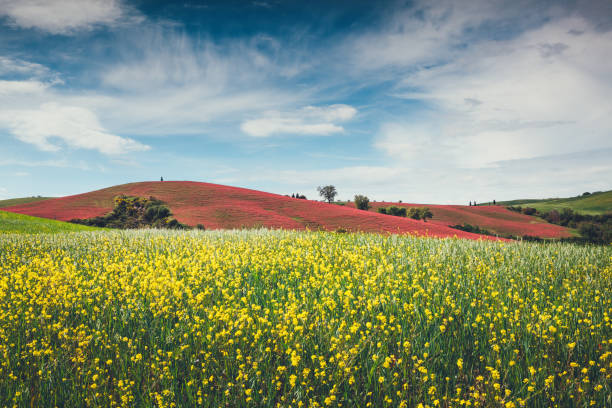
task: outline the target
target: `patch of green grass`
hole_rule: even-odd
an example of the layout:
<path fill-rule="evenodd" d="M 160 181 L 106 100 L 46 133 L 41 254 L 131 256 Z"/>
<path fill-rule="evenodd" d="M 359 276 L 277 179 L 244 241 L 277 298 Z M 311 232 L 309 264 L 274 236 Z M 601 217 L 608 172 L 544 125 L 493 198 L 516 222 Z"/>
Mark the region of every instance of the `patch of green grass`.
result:
<path fill-rule="evenodd" d="M 0 234 L 7 233 L 60 233 L 65 232 L 88 231 L 101 230 L 98 228 L 92 227 L 53 220 L 8 212 L 0 210 Z"/>
<path fill-rule="evenodd" d="M 554 209 L 561 210 L 564 208 L 568 208 L 580 213 L 594 215 L 606 213 L 612 211 L 612 190 L 610 191 L 593 193 L 589 195 L 566 198 L 556 198 L 537 200 L 532 199 L 505 201 L 499 202 L 496 204 L 510 206 L 526 206 L 535 208 L 541 212 L 546 212 Z"/>
<path fill-rule="evenodd" d="M 3 208 L 16 205 L 26 204 L 31 202 L 35 202 L 49 199 L 50 197 L 42 197 L 38 196 L 40 197 L 29 197 L 17 198 L 2 200 L 0 200 L 0 208 Z"/>

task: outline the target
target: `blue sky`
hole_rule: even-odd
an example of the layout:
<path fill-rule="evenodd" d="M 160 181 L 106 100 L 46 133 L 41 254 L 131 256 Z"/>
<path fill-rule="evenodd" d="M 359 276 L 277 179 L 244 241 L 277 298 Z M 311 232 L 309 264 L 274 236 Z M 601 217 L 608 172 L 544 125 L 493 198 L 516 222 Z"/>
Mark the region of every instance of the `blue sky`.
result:
<path fill-rule="evenodd" d="M 612 2 L 604 1 L 298 1 L 281 0 L 185 2 L 142 0 L 0 0 L 0 198 L 40 195 L 56 196 L 79 193 L 121 183 L 148 180 L 196 180 L 252 188 L 282 194 L 299 192 L 315 199 L 317 185 L 335 184 L 342 200 L 363 193 L 372 199 L 430 203 L 461 203 L 531 197 L 565 196 L 612 188 Z"/>

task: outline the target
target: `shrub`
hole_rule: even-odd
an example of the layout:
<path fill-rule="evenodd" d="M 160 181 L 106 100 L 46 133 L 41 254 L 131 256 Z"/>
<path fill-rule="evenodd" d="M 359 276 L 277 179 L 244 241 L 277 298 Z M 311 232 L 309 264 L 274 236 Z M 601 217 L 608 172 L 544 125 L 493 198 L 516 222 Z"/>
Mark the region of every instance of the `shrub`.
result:
<path fill-rule="evenodd" d="M 391 215 L 396 216 L 406 217 L 407 213 L 406 209 L 407 208 L 403 207 L 392 206 L 387 208 L 387 214 Z"/>
<path fill-rule="evenodd" d="M 361 195 L 355 195 L 354 198 L 355 205 L 357 209 L 364 210 L 368 211 L 370 207 L 369 203 L 369 199 L 367 196 Z"/>
<path fill-rule="evenodd" d="M 420 218 L 420 211 L 415 207 L 411 207 L 408 213 L 408 217 L 413 218 L 411 219 L 419 220 Z"/>
<path fill-rule="evenodd" d="M 164 202 L 153 197 L 146 198 L 142 197 L 133 197 L 121 195 L 114 198 L 114 210 L 104 216 L 85 219 L 75 219 L 70 222 L 86 225 L 101 227 L 124 229 L 129 229 L 147 227 L 178 229 L 189 228 L 182 224 L 175 219 L 169 218 L 173 215 Z"/>
<path fill-rule="evenodd" d="M 521 211 L 526 215 L 533 215 L 537 213 L 537 210 L 535 208 L 531 207 L 526 207 Z"/>

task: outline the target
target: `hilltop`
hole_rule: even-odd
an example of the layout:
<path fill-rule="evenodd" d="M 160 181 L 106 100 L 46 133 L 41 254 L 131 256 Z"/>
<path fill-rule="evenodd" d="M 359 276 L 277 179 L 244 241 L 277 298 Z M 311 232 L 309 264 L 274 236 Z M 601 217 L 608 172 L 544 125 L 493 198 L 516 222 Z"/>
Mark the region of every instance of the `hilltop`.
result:
<path fill-rule="evenodd" d="M 546 212 L 552 210 L 560 210 L 567 208 L 579 213 L 593 215 L 603 214 L 608 212 L 612 212 L 612 190 L 602 192 L 586 193 L 580 196 L 565 198 L 531 199 L 523 199 L 499 202 L 496 204 L 507 206 L 524 206 L 532 207 L 541 212 Z"/>
<path fill-rule="evenodd" d="M 4 210 L 23 214 L 66 221 L 77 218 L 90 218 L 104 215 L 113 210 L 113 198 L 120 195 L 147 197 L 153 196 L 165 202 L 179 222 L 192 226 L 201 224 L 208 229 L 252 228 L 257 227 L 293 229 L 312 229 L 399 233 L 445 237 L 457 237 L 477 239 L 487 237 L 454 229 L 448 226 L 468 222 L 484 227 L 501 234 L 526 235 L 536 235 L 544 237 L 555 237 L 570 236 L 570 231 L 562 227 L 541 222 L 534 218 L 509 211 L 502 207 L 430 206 L 434 214 L 434 219 L 427 222 L 380 214 L 373 211 L 358 210 L 349 205 L 344 206 L 300 199 L 254 190 L 208 183 L 185 181 L 165 181 L 161 182 L 143 182 L 124 184 L 82 194 L 11 206 Z M 380 206 L 385 203 L 373 203 Z"/>

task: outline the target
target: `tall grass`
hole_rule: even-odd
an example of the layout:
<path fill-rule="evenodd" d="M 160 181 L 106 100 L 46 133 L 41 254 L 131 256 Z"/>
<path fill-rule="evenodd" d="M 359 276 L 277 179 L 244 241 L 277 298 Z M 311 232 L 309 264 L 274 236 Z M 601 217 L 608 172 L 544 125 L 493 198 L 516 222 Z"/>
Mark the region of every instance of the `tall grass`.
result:
<path fill-rule="evenodd" d="M 371 235 L 269 231 L 91 232 L 81 234 L 0 237 L 0 368 L 0 406 L 262 406 L 269 407 L 430 406 L 610 406 L 612 361 L 612 248 L 554 244 L 548 245 Z"/>

